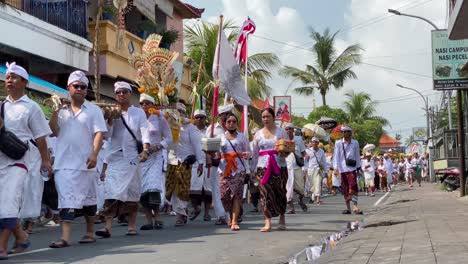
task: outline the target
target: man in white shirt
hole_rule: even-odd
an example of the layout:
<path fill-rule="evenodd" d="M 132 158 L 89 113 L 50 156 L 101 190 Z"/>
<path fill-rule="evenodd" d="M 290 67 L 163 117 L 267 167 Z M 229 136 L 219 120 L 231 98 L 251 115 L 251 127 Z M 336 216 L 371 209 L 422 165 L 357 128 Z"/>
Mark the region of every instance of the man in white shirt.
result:
<path fill-rule="evenodd" d="M 365 184 L 366 196 L 370 193 L 370 196 L 373 197 L 376 195 L 374 194 L 375 188 L 375 181 L 374 183 L 376 165 L 375 164 L 372 158 L 372 156 L 370 152 L 365 152 L 365 157 L 362 161 L 362 168 L 364 175 L 365 180 Z"/>
<path fill-rule="evenodd" d="M 51 176 L 52 170 L 46 140 L 51 131 L 40 107 L 25 94 L 29 76 L 25 69 L 13 62 L 7 65 L 5 84 L 8 96 L 1 106 L 3 128 L 13 133 L 22 141 L 29 145 L 29 149 L 22 158 L 15 160 L 0 151 L 0 259 L 7 259 L 9 254 L 21 253 L 30 246 L 27 234 L 22 230 L 18 218 L 38 217 L 40 214 L 43 189 L 43 181 L 39 170 L 43 170 Z M 13 249 L 7 252 L 8 239 L 13 231 L 16 240 Z"/>
<path fill-rule="evenodd" d="M 317 138 L 313 137 L 311 141 L 312 143 L 312 147 L 306 150 L 307 155 L 308 159 L 308 168 L 307 175 L 310 183 L 310 187 L 309 191 L 312 195 L 312 198 L 317 205 L 320 205 L 321 188 L 322 180 L 325 174 L 328 170 L 327 166 L 326 157 L 324 150 L 318 147 L 320 142 Z"/>
<path fill-rule="evenodd" d="M 301 136 L 294 136 L 294 126 L 290 123 L 285 124 L 285 129 L 288 134 L 289 139 L 295 142 L 295 153 L 290 153 L 286 159 L 288 172 L 288 180 L 286 185 L 287 193 L 287 199 L 290 209 L 287 213 L 290 214 L 295 214 L 294 203 L 294 193 L 298 193 L 299 203 L 303 211 L 307 211 L 307 207 L 303 201 L 304 193 L 305 181 L 304 176 L 302 171 L 302 167 L 304 167 L 304 162 L 305 152 L 306 148 Z"/>
<path fill-rule="evenodd" d="M 190 197 L 194 210 L 191 215 L 190 218 L 191 221 L 195 220 L 201 211 L 201 206 L 203 202 L 204 206 L 204 214 L 203 221 L 211 221 L 211 217 L 209 213 L 212 201 L 212 186 L 211 179 L 209 179 L 207 174 L 208 170 L 204 170 L 202 175 L 198 175 L 198 165 L 196 162 L 192 168 L 192 172 L 190 188 Z M 200 135 L 200 138 L 205 138 L 207 129 L 206 126 L 206 111 L 198 109 L 194 111 L 195 125 Z M 203 158 L 206 159 L 206 154 L 202 151 Z"/>
<path fill-rule="evenodd" d="M 387 186 L 386 186 L 389 191 L 391 190 L 391 186 L 393 182 L 393 162 L 392 160 L 386 152 L 383 157 L 384 157 L 383 162 L 384 168 L 386 173 L 387 181 Z"/>
<path fill-rule="evenodd" d="M 209 174 L 212 182 L 212 193 L 213 205 L 216 216 L 219 219 L 214 223 L 217 225 L 226 225 L 226 213 L 223 205 L 221 201 L 220 186 L 219 182 L 220 182 L 218 171 L 218 166 L 210 166 L 208 169 L 210 170 Z M 211 124 L 207 129 L 206 135 L 208 138 L 215 137 L 221 138 L 225 132 L 225 123 L 227 114 L 232 112 L 234 105 L 229 103 L 228 105 L 220 106 L 218 108 L 218 120 L 214 126 L 213 131 L 213 135 L 211 135 Z M 208 160 L 212 159 L 212 163 L 219 164 L 220 157 L 220 153 L 216 152 L 215 157 L 207 156 Z M 242 206 L 241 208 L 241 216 L 242 214 Z"/>
<path fill-rule="evenodd" d="M 198 163 L 197 172 L 200 177 L 203 173 L 204 157 L 202 154 L 201 143 L 201 138 L 199 133 L 194 125 L 190 123 L 186 117 L 186 106 L 182 103 L 177 103 L 176 107 L 181 117 L 181 121 L 178 140 L 175 136 L 172 143 L 169 147 L 169 162 L 167 170 L 166 191 L 166 197 L 171 203 L 173 209 L 176 213 L 177 217 L 175 226 L 184 226 L 187 222 L 187 207 L 189 199 L 190 187 L 190 183 L 192 175 L 192 168 L 193 164 Z"/>
<path fill-rule="evenodd" d="M 54 165 L 56 190 L 58 194 L 62 233 L 61 239 L 50 244 L 50 248 L 62 248 L 70 245 L 71 233 L 71 225 L 75 217 L 75 212 L 80 209 L 86 220 L 86 233 L 79 243 L 91 243 L 96 242 L 94 235 L 94 222 L 97 209 L 96 190 L 96 181 L 97 175 L 96 166 L 99 152 L 102 146 L 103 132 L 107 131 L 106 125 L 102 111 L 99 107 L 85 100 L 89 81 L 85 74 L 80 71 L 75 71 L 69 75 L 67 88 L 71 99 L 71 104 L 53 112 L 50 124 L 53 134 L 57 137 L 55 161 Z"/>
<path fill-rule="evenodd" d="M 104 214 L 106 218 L 105 228 L 96 231 L 96 235 L 108 239 L 111 235 L 112 221 L 113 217 L 127 213 L 129 214 L 127 235 L 136 235 L 136 219 L 141 192 L 141 173 L 140 162 L 144 162 L 148 158 L 150 151 L 150 142 L 148 130 L 148 124 L 145 112 L 139 108 L 130 105 L 130 100 L 132 89 L 129 83 L 123 82 L 116 82 L 114 85 L 114 91 L 116 95 L 116 101 L 120 105 L 122 114 L 121 117 L 113 120 L 108 119 L 108 132 L 104 135 L 111 141 L 106 160 L 107 164 L 106 170 L 101 172 L 101 180 L 104 180 Z M 139 153 L 138 144 L 143 144 L 143 150 Z"/>
<path fill-rule="evenodd" d="M 350 127 L 346 126 L 342 126 L 341 131 L 343 135 L 343 139 L 337 140 L 335 144 L 333 161 L 334 173 L 336 175 L 341 174 L 342 184 L 342 190 L 345 200 L 347 209 L 343 211 L 343 214 L 351 214 L 351 208 L 350 203 L 353 202 L 353 207 L 352 211 L 356 214 L 362 214 L 362 211 L 358 207 L 358 196 L 357 173 L 357 169 L 362 171 L 361 167 L 360 150 L 358 141 L 352 139 L 352 131 Z"/>

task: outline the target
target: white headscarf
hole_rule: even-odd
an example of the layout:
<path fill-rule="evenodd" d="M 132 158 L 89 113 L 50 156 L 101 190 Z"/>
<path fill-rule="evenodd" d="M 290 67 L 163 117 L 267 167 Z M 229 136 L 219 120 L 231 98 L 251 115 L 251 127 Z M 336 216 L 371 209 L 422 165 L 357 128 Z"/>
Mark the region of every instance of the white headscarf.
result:
<path fill-rule="evenodd" d="M 145 93 L 141 93 L 143 94 L 140 94 L 140 103 L 144 101 L 149 101 L 153 103 L 154 105 L 155 103 L 155 99 L 151 96 Z"/>
<path fill-rule="evenodd" d="M 203 110 L 198 109 L 194 112 L 194 116 L 205 116 L 205 117 L 207 116 L 205 111 Z"/>
<path fill-rule="evenodd" d="M 18 65 L 16 65 L 16 62 L 8 63 L 7 61 L 6 65 L 7 71 L 6 70 L 6 75 L 10 74 L 8 73 L 13 73 L 18 75 L 28 81 L 29 79 L 29 75 L 27 71 L 22 67 Z"/>
<path fill-rule="evenodd" d="M 132 89 L 129 83 L 123 81 L 119 81 L 114 84 L 114 92 L 115 92 L 120 89 L 126 89 L 130 91 L 131 93 L 132 91 Z"/>
<path fill-rule="evenodd" d="M 176 105 L 176 109 L 182 111 L 186 112 L 186 106 L 182 103 L 178 102 Z"/>
<path fill-rule="evenodd" d="M 86 85 L 87 86 L 89 85 L 89 81 L 84 72 L 77 70 L 79 71 L 75 71 L 70 74 L 68 79 L 67 86 L 74 82 L 80 82 Z"/>

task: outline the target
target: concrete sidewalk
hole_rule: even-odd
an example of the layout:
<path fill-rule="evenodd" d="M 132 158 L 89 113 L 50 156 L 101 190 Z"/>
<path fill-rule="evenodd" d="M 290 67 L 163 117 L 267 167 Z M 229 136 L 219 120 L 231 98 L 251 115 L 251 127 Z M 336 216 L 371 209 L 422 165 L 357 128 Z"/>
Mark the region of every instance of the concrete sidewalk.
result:
<path fill-rule="evenodd" d="M 386 201 L 380 204 L 376 211 L 367 217 L 365 221 L 366 228 L 349 236 L 339 242 L 334 250 L 327 252 L 319 259 L 317 263 L 377 263 L 381 264 L 388 263 L 422 263 L 426 264 L 437 263 L 468 263 L 468 229 L 466 225 L 468 217 L 468 203 L 465 198 L 459 199 L 455 193 L 447 193 L 440 190 L 437 184 L 423 183 L 423 186 L 410 189 L 406 186 L 401 185 L 391 192 Z"/>

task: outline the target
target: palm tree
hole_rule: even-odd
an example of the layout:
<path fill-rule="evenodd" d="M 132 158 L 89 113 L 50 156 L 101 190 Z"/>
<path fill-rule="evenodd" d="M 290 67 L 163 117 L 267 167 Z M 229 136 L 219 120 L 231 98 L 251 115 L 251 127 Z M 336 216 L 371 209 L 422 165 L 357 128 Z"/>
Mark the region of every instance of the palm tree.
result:
<path fill-rule="evenodd" d="M 200 76 L 197 89 L 198 93 L 204 93 L 209 99 L 212 95 L 212 87 L 210 84 L 212 80 L 212 67 L 217 43 L 219 26 L 209 23 L 203 23 L 190 26 L 185 26 L 184 31 L 184 40 L 186 43 L 186 55 L 194 61 L 193 68 L 198 70 L 200 61 L 202 61 Z M 271 87 L 266 83 L 271 77 L 271 71 L 280 65 L 280 61 L 276 55 L 271 53 L 260 53 L 249 56 L 248 61 L 248 79 L 249 95 L 253 98 L 263 99 L 271 94 Z M 226 20 L 222 26 L 224 31 L 230 31 L 227 37 L 228 41 L 232 43 L 236 41 L 239 28 L 235 26 L 232 21 Z M 192 79 L 196 80 L 198 72 L 194 69 Z"/>
<path fill-rule="evenodd" d="M 355 93 L 354 91 L 350 91 L 345 94 L 347 100 L 343 103 L 345 112 L 347 113 L 348 118 L 348 122 L 352 123 L 356 123 L 360 124 L 367 120 L 374 120 L 379 122 L 382 126 L 386 126 L 390 124 L 388 120 L 383 117 L 375 115 L 376 111 L 377 102 L 373 101 L 368 93 L 363 92 Z"/>
<path fill-rule="evenodd" d="M 315 57 L 314 65 L 305 65 L 305 71 L 291 66 L 285 66 L 279 73 L 286 77 L 292 77 L 294 81 L 300 81 L 303 85 L 294 89 L 298 94 L 311 95 L 315 89 L 319 91 L 321 95 L 323 105 L 327 105 L 325 96 L 332 87 L 336 89 L 343 87 L 345 81 L 352 78 L 356 78 L 356 75 L 351 68 L 361 62 L 361 54 L 362 48 L 358 43 L 347 47 L 343 52 L 338 55 L 334 44 L 337 33 L 331 34 L 328 28 L 321 34 L 311 29 L 310 37 L 316 42 L 311 49 Z"/>

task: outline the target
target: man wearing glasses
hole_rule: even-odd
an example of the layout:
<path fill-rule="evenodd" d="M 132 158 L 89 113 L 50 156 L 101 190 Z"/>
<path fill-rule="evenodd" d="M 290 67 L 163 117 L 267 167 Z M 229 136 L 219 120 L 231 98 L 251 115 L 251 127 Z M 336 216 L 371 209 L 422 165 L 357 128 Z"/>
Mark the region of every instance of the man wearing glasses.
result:
<path fill-rule="evenodd" d="M 75 71 L 69 75 L 67 89 L 70 95 L 71 105 L 66 105 L 53 112 L 49 125 L 53 133 L 57 138 L 55 160 L 54 164 L 56 189 L 58 193 L 58 206 L 60 213 L 62 232 L 62 238 L 48 245 L 52 248 L 62 248 L 70 245 L 71 233 L 71 225 L 79 209 L 86 219 L 86 233 L 79 243 L 91 243 L 96 242 L 94 235 L 94 222 L 97 209 L 96 190 L 96 184 L 97 172 L 96 167 L 98 155 L 103 143 L 103 133 L 107 131 L 106 124 L 101 109 L 97 106 L 85 100 L 89 81 L 85 74 L 80 71 Z"/>
<path fill-rule="evenodd" d="M 110 140 L 111 144 L 109 150 L 109 154 L 106 159 L 107 167 L 106 171 L 101 172 L 101 180 L 104 180 L 104 214 L 106 218 L 105 228 L 96 231 L 96 235 L 105 238 L 111 237 L 112 219 L 117 215 L 128 213 L 129 215 L 127 236 L 136 235 L 136 218 L 141 191 L 140 170 L 140 162 L 144 162 L 148 158 L 150 151 L 150 140 L 148 130 L 148 124 L 145 112 L 140 108 L 135 107 L 130 105 L 130 100 L 132 89 L 129 83 L 123 81 L 114 83 L 114 89 L 116 96 L 116 100 L 121 108 L 122 116 L 113 120 L 108 120 L 108 131 L 106 135 Z M 143 150 L 139 153 L 139 144 L 143 145 Z"/>

